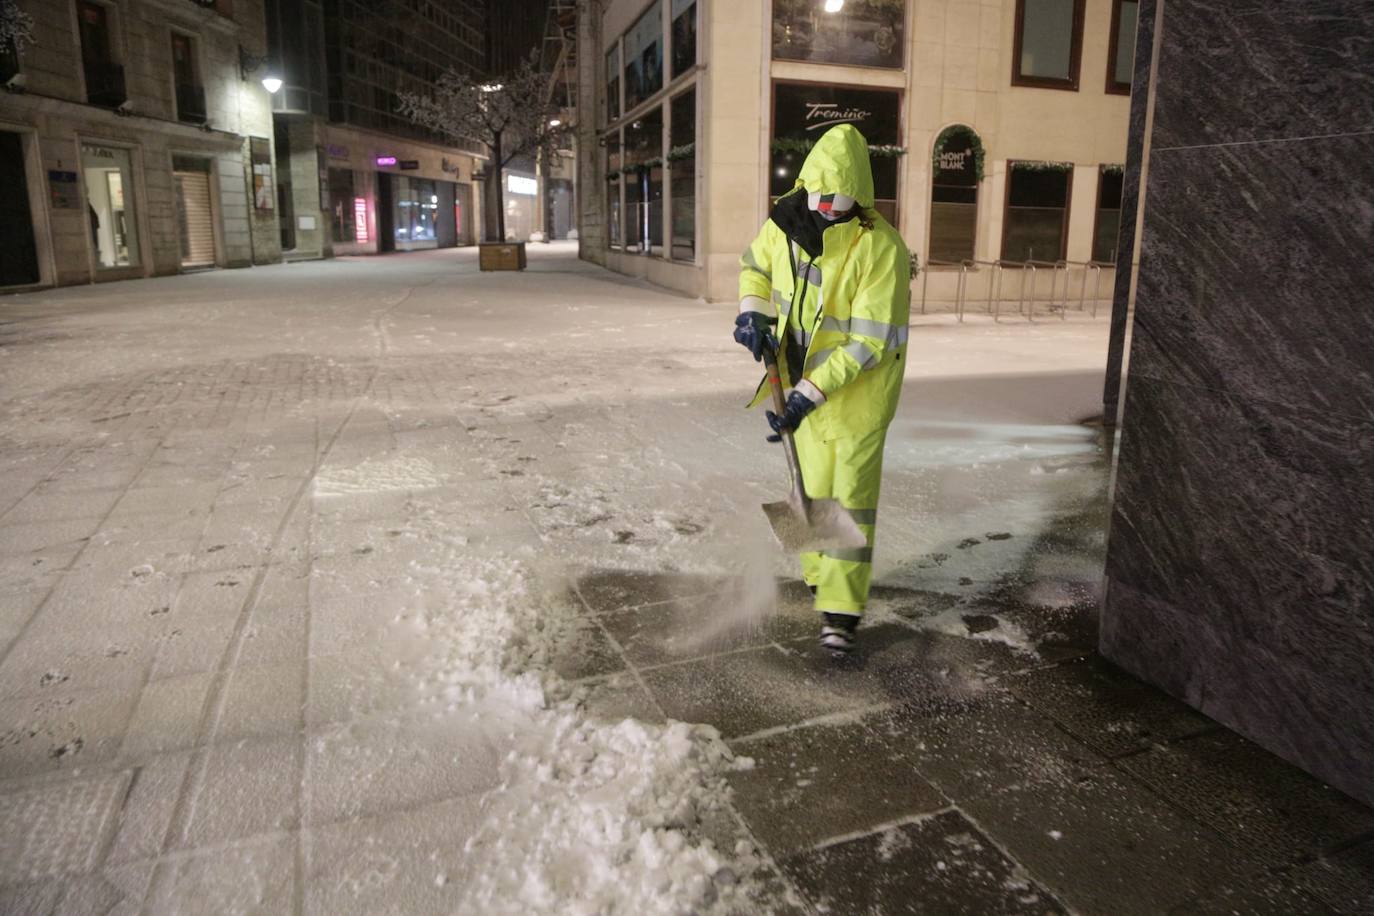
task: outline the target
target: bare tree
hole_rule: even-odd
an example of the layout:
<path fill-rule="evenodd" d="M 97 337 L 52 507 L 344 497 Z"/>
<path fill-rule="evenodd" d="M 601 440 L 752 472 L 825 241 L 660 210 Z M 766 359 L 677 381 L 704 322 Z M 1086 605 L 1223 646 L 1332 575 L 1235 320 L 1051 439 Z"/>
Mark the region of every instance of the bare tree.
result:
<path fill-rule="evenodd" d="M 557 161 L 570 133 L 570 126 L 559 122 L 559 110 L 549 96 L 549 76 L 539 69 L 537 52 L 507 75 L 487 79 L 450 70 L 440 77 L 430 93 L 399 91 L 400 112 L 415 123 L 454 141 L 482 141 L 490 150 L 492 158 L 487 177 L 495 182 L 497 206 L 497 241 L 505 241 L 505 218 L 503 200 L 503 170 L 515 158 L 524 155 L 540 156 L 547 165 Z"/>

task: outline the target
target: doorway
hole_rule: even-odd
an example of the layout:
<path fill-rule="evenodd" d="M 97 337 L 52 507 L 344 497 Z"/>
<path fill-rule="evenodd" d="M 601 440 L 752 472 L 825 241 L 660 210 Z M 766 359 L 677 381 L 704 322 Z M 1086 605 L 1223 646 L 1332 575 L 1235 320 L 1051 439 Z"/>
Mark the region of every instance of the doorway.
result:
<path fill-rule="evenodd" d="M 21 136 L 15 132 L 0 131 L 0 224 L 15 228 L 14 232 L 7 232 L 7 243 L 0 246 L 0 287 L 35 284 L 39 282 L 40 278 Z"/>
<path fill-rule="evenodd" d="M 215 262 L 214 229 L 210 184 L 210 170 L 208 161 L 177 156 L 173 162 L 177 195 L 178 223 L 180 242 L 181 267 L 193 269 L 213 266 Z"/>
<path fill-rule="evenodd" d="M 129 150 L 92 144 L 82 144 L 82 163 L 88 206 L 89 226 L 98 269 L 106 269 L 134 266 L 141 263 L 133 187 L 132 157 Z"/>

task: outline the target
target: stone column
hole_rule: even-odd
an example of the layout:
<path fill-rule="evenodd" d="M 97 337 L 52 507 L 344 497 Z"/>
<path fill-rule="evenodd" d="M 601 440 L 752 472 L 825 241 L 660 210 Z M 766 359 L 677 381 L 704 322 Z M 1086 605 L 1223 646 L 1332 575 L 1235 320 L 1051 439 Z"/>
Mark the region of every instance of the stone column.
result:
<path fill-rule="evenodd" d="M 1371 189 L 1374 185 L 1374 7 L 1363 0 L 1282 0 L 1236 9 L 1203 0 L 1161 0 L 1154 100 L 1130 364 L 1117 469 L 1101 639 L 1103 655 L 1358 799 L 1374 804 L 1374 356 Z"/>

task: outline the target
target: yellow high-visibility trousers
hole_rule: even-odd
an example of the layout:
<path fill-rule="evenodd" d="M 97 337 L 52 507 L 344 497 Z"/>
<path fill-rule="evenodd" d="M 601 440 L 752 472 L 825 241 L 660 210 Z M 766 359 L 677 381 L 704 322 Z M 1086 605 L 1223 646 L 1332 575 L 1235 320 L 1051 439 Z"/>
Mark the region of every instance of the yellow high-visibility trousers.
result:
<path fill-rule="evenodd" d="M 847 510 L 867 537 L 867 546 L 863 548 L 800 553 L 803 580 L 816 589 L 814 606 L 817 611 L 861 615 L 866 606 L 872 574 L 872 560 L 886 426 L 864 435 L 823 441 L 810 434 L 810 424 L 804 421 L 793 434 L 806 493 L 812 499 L 835 499 Z"/>

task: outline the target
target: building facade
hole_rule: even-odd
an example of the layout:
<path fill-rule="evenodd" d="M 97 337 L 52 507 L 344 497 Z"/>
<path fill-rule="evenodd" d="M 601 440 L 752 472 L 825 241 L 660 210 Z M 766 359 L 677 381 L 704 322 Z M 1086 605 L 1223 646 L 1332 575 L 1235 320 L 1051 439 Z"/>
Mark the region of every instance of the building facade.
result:
<path fill-rule="evenodd" d="M 963 265 L 967 268 L 1071 262 L 1085 277 L 1090 269 L 1109 296 L 1125 153 L 1137 3 L 1123 0 L 782 0 L 753 4 L 700 0 L 604 0 L 582 9 L 579 21 L 579 217 L 583 258 L 712 300 L 735 298 L 739 256 L 761 224 L 773 199 L 790 189 L 813 140 L 835 123 L 853 123 L 865 134 L 872 151 L 878 209 L 895 225 L 924 265 L 930 263 L 930 295 L 952 297 Z"/>
<path fill-rule="evenodd" d="M 242 68 L 243 57 L 262 54 L 265 44 L 262 0 L 16 0 L 34 23 L 33 42 L 1 55 L 0 80 L 8 90 L 0 94 L 0 216 L 5 242 L 0 260 L 0 288 L 15 289 L 163 275 L 210 267 L 235 267 L 279 261 L 270 97 L 259 78 Z"/>
<path fill-rule="evenodd" d="M 461 147 L 428 134 L 398 113 L 398 91 L 425 91 L 449 68 L 472 73 L 485 73 L 485 4 L 480 0 L 373 0 L 266 0 L 269 54 L 280 63 L 285 85 L 274 97 L 276 153 L 282 167 L 279 213 L 280 244 L 288 260 L 449 247 L 476 243 L 482 223 L 482 196 L 478 183 L 485 160 L 485 149 L 475 142 Z"/>

